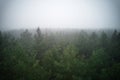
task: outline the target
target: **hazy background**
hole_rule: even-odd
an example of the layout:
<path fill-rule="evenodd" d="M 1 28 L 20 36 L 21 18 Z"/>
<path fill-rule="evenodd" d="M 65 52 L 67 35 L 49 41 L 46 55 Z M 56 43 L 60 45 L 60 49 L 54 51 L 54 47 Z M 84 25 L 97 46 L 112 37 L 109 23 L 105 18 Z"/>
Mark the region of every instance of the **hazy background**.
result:
<path fill-rule="evenodd" d="M 0 0 L 0 29 L 3 30 L 19 29 L 26 28 L 35 28 L 39 26 L 42 28 L 73 28 L 86 29 L 90 29 L 111 28 L 119 28 L 120 22 L 120 15 L 119 17 L 120 11 L 120 0 Z"/>

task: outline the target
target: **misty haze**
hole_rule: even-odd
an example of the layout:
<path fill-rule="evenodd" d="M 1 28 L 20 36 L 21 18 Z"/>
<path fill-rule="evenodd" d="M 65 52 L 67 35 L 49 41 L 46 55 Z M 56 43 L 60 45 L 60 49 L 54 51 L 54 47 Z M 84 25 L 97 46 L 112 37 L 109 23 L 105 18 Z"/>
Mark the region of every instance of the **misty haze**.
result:
<path fill-rule="evenodd" d="M 120 0 L 0 0 L 0 80 L 120 80 Z"/>

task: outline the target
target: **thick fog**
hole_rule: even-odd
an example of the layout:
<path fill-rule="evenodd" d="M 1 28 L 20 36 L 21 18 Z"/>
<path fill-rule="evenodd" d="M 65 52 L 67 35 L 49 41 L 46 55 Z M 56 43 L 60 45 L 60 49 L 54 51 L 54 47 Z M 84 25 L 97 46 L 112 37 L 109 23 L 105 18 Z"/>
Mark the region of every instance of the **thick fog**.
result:
<path fill-rule="evenodd" d="M 120 1 L 118 0 L 0 0 L 0 29 L 6 30 L 9 29 L 14 29 L 31 28 L 35 28 L 39 26 L 42 28 L 72 28 L 87 29 L 91 29 L 112 28 L 119 28 L 120 22 L 119 24 L 120 19 L 119 21 L 120 15 L 119 17 L 120 11 Z"/>

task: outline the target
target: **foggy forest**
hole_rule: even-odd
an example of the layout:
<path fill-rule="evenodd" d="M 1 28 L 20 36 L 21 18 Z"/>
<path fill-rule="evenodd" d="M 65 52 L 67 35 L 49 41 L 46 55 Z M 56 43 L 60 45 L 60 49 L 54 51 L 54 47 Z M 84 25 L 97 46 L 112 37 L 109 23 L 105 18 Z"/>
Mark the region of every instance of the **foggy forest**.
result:
<path fill-rule="evenodd" d="M 0 80 L 120 80 L 120 0 L 0 0 Z"/>
<path fill-rule="evenodd" d="M 73 29 L 67 30 L 54 30 L 48 29 L 42 30 L 38 27 L 37 29 L 33 30 L 25 29 L 27 30 L 17 30 L 2 32 L 1 30 L 0 35 L 0 75 L 1 80 L 119 80 L 120 78 L 119 76 L 120 72 L 120 32 L 116 30 L 97 30 L 99 31 L 93 30 L 71 30 Z"/>

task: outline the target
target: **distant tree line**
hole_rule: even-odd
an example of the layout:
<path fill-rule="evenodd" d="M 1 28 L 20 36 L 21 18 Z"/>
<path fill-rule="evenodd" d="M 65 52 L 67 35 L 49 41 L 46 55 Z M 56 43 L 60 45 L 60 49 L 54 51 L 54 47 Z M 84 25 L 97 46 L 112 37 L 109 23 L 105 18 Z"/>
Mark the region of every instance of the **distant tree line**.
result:
<path fill-rule="evenodd" d="M 30 30 L 26 30 L 22 33 L 21 33 L 19 38 L 17 38 L 7 32 L 1 32 L 0 30 L 0 80 L 120 80 L 120 32 L 116 32 L 118 31 L 116 29 L 113 33 L 111 31 L 112 35 L 108 36 L 105 31 L 100 32 L 100 34 L 96 33 L 98 32 L 93 32 L 89 33 L 86 31 L 82 31 L 74 33 L 68 34 L 64 34 L 64 32 L 51 34 L 44 34 L 42 33 L 40 28 L 38 28 L 34 34 L 29 31 Z"/>

